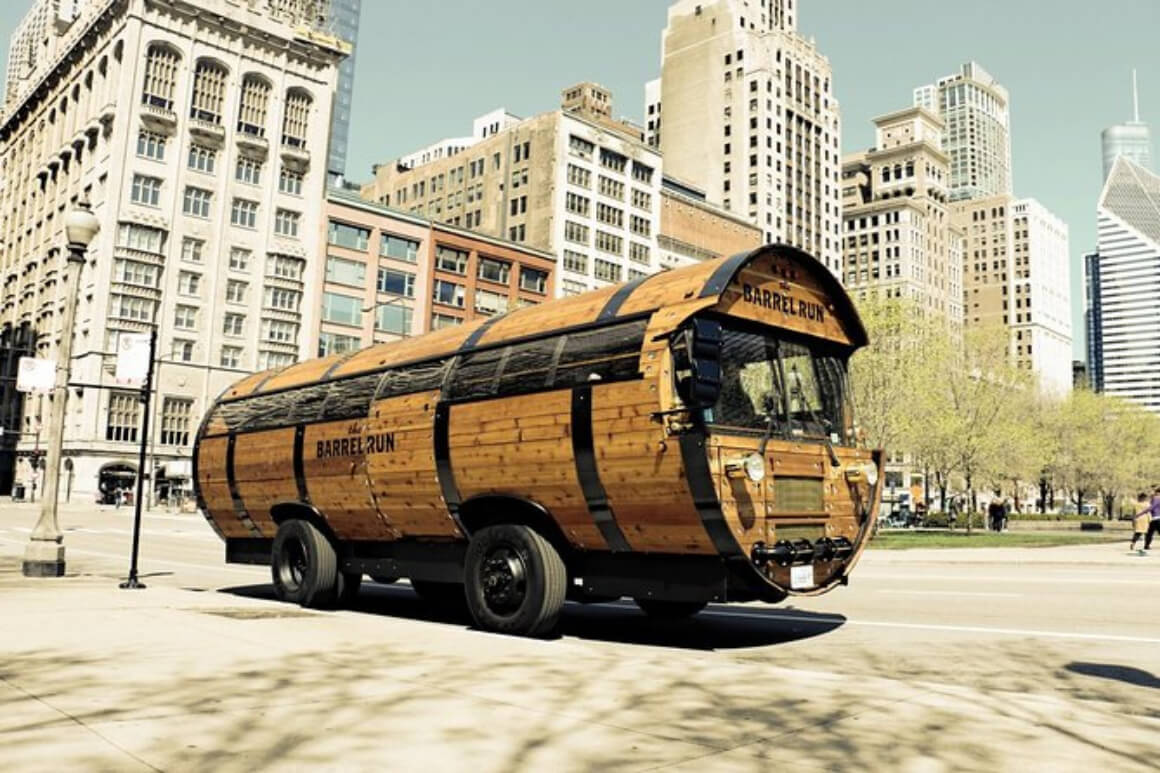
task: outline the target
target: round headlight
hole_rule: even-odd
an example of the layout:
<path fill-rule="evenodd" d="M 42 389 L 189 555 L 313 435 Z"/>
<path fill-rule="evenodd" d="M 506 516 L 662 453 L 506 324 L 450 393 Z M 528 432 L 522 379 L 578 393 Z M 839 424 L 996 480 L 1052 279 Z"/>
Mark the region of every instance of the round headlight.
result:
<path fill-rule="evenodd" d="M 876 486 L 878 479 L 878 467 L 872 462 L 867 462 L 864 466 L 864 472 L 866 480 L 869 486 L 872 487 Z"/>
<path fill-rule="evenodd" d="M 764 459 L 761 455 L 755 453 L 747 456 L 744 463 L 746 475 L 752 482 L 757 483 L 761 482 L 764 478 L 766 473 L 766 467 Z"/>

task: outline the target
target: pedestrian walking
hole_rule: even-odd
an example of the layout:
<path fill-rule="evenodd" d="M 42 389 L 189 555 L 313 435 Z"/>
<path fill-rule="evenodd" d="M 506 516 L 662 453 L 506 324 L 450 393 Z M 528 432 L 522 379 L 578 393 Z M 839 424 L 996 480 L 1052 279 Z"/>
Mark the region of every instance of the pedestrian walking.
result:
<path fill-rule="evenodd" d="M 1155 535 L 1160 532 L 1160 487 L 1155 489 L 1148 511 L 1150 518 L 1144 542 L 1143 550 L 1145 553 L 1151 549 L 1152 542 Z"/>

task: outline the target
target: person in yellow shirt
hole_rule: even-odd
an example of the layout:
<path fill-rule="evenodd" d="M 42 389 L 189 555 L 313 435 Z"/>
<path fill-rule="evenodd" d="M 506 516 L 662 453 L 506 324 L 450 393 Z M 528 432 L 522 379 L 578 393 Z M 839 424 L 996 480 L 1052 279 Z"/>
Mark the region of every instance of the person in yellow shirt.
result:
<path fill-rule="evenodd" d="M 1133 523 L 1133 534 L 1130 546 L 1130 550 L 1135 549 L 1137 542 L 1145 537 L 1145 533 L 1148 531 L 1150 518 L 1153 512 L 1153 508 L 1150 499 L 1146 493 L 1140 493 L 1138 496 L 1138 507 L 1143 508 L 1134 516 Z M 1145 555 L 1144 547 L 1138 550 L 1138 555 Z"/>

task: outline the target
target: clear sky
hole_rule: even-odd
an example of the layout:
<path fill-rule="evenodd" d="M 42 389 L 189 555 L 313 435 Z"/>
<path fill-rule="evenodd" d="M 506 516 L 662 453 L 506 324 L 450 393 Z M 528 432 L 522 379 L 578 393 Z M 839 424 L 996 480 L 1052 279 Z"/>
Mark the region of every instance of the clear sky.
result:
<path fill-rule="evenodd" d="M 1011 92 L 1015 194 L 1036 198 L 1070 225 L 1071 236 L 1073 315 L 1077 355 L 1082 355 L 1082 254 L 1095 244 L 1095 205 L 1102 182 L 1100 129 L 1131 118 L 1130 69 L 1139 70 L 1142 117 L 1160 134 L 1160 0 L 800 0 L 800 29 L 830 58 L 843 119 L 843 153 L 863 149 L 874 143 L 870 118 L 910 105 L 912 88 L 956 71 L 962 63 L 974 58 Z M 372 163 L 388 160 L 444 137 L 470 134 L 470 119 L 498 106 L 524 116 L 555 108 L 564 85 L 591 79 L 613 89 L 615 113 L 641 120 L 644 82 L 659 75 L 660 43 L 669 0 L 486 0 L 364 0 L 357 61 L 348 178 L 368 179 Z M 28 0 L 0 2 L 0 40 L 5 46 L 14 25 L 29 6 Z"/>

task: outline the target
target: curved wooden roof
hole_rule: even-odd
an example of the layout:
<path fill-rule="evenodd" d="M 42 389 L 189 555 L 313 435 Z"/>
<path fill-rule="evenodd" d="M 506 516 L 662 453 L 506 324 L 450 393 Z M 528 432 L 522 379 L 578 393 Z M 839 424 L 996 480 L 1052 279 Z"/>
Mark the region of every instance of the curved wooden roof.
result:
<path fill-rule="evenodd" d="M 823 294 L 838 317 L 846 339 L 856 349 L 866 344 L 867 336 L 855 307 L 833 274 L 809 254 L 785 245 L 769 245 L 750 252 L 648 276 L 623 284 L 515 310 L 506 314 L 389 343 L 378 344 L 365 349 L 296 363 L 281 369 L 252 374 L 223 393 L 221 400 L 234 399 L 310 383 L 369 372 L 399 364 L 452 355 L 468 350 L 541 335 L 556 331 L 647 314 L 665 308 L 673 328 L 694 312 L 720 303 L 730 284 L 744 268 L 765 256 L 791 261 L 805 276 L 805 283 Z"/>

